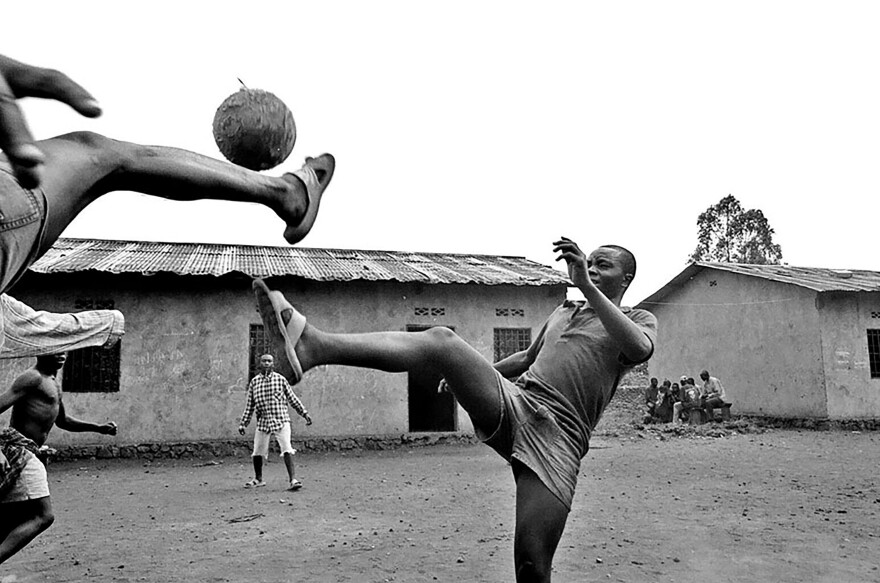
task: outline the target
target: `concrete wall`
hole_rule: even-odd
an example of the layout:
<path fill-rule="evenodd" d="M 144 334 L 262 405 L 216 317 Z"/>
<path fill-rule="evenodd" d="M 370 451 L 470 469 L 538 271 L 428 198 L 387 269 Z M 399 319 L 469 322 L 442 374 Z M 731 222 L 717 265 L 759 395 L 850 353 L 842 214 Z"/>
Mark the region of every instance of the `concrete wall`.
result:
<path fill-rule="evenodd" d="M 820 323 L 814 292 L 796 286 L 704 268 L 689 282 L 663 300 L 665 305 L 648 306 L 659 319 L 658 345 L 649 366 L 649 375 L 676 381 L 684 373 L 699 380 L 698 375 L 702 368 L 721 379 L 737 413 L 780 417 L 821 418 L 827 417 Z"/>
<path fill-rule="evenodd" d="M 828 418 L 836 419 L 880 418 L 880 379 L 870 377 L 870 372 L 867 347 L 867 329 L 880 329 L 880 293 L 825 293 L 819 295 L 818 302 L 822 326 L 822 340 L 828 403 Z"/>
<path fill-rule="evenodd" d="M 260 322 L 252 297 L 249 278 L 237 276 L 208 277 L 160 275 L 154 276 L 84 274 L 50 276 L 29 274 L 11 294 L 36 308 L 54 311 L 73 311 L 77 298 L 110 298 L 126 316 L 126 333 L 121 346 L 121 387 L 119 393 L 66 393 L 64 401 L 70 415 L 93 421 L 116 420 L 120 429 L 116 439 L 92 434 L 71 434 L 55 428 L 49 442 L 56 445 L 103 443 L 122 445 L 135 443 L 237 438 L 237 421 L 244 407 L 247 381 L 249 325 Z M 565 298 L 566 287 L 447 285 L 419 285 L 388 282 L 319 283 L 293 278 L 280 278 L 269 282 L 285 293 L 316 327 L 335 332 L 362 332 L 380 330 L 405 330 L 408 324 L 448 325 L 491 360 L 494 327 L 530 327 L 535 333 L 551 310 Z M 321 367 L 311 370 L 295 389 L 315 421 L 308 429 L 294 413 L 293 433 L 296 437 L 395 434 L 408 432 L 407 376 L 345 367 Z M 22 370 L 33 365 L 33 359 L 4 361 L 0 370 L 0 386 L 7 387 Z M 414 315 L 414 307 L 444 307 L 446 316 L 434 318 Z M 496 307 L 524 308 L 525 317 L 495 317 Z M 473 430 L 466 415 L 459 409 L 459 430 Z"/>

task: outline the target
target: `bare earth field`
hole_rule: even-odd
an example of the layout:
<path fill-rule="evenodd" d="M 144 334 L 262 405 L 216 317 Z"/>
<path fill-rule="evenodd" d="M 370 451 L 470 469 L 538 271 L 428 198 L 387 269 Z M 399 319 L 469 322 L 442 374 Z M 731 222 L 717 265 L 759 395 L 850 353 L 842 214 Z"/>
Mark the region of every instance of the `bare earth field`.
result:
<path fill-rule="evenodd" d="M 50 464 L 50 477 L 57 520 L 52 528 L 0 568 L 0 583 L 89 581 L 212 582 L 331 582 L 512 581 L 513 484 L 507 464 L 483 445 L 442 446 L 348 453 L 306 453 L 299 455 L 298 473 L 306 486 L 297 493 L 285 492 L 283 466 L 276 456 L 266 470 L 269 486 L 253 491 L 241 488 L 251 474 L 249 457 L 208 460 L 82 460 Z M 664 426 L 599 432 L 584 463 L 574 507 L 556 559 L 554 581 L 797 582 L 878 582 L 880 555 L 880 432 L 763 429 L 733 424 L 727 429 L 719 425 L 675 432 Z"/>

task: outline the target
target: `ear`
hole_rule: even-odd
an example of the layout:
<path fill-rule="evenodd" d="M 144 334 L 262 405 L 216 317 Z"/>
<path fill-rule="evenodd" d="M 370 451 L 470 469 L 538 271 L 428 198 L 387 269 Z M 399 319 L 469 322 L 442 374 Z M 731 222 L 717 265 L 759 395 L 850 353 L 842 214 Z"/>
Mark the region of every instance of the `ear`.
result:
<path fill-rule="evenodd" d="M 624 288 L 628 288 L 630 284 L 634 277 L 633 274 L 625 274 L 622 281 L 621 287 Z"/>

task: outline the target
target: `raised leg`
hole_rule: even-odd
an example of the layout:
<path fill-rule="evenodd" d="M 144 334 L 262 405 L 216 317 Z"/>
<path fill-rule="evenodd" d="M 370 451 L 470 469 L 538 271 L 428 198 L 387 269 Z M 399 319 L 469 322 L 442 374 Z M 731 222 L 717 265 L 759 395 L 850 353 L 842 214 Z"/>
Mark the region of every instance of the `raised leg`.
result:
<path fill-rule="evenodd" d="M 306 166 L 313 170 L 316 183 L 308 189 L 299 172 L 270 177 L 223 161 L 180 149 L 160 146 L 146 146 L 114 140 L 91 132 L 77 132 L 38 142 L 46 157 L 45 172 L 42 186 L 47 198 L 49 210 L 42 252 L 50 247 L 74 218 L 89 204 L 102 195 L 114 191 L 133 191 L 179 201 L 210 199 L 235 201 L 262 204 L 276 212 L 287 224 L 285 235 L 291 244 L 304 237 L 314 219 L 323 191 L 329 183 L 335 168 L 335 160 L 329 154 L 307 159 Z M 309 225 L 300 224 L 308 219 Z"/>
<path fill-rule="evenodd" d="M 551 580 L 552 561 L 565 527 L 569 510 L 547 488 L 540 480 L 535 473 L 522 464 L 514 461 L 513 468 L 516 481 L 516 508 L 514 550 L 515 571 L 518 583 L 545 583 Z"/>
<path fill-rule="evenodd" d="M 304 371 L 315 366 L 326 364 L 346 365 L 381 370 L 388 372 L 404 372 L 412 370 L 423 370 L 435 372 L 446 379 L 450 389 L 476 426 L 492 431 L 497 425 L 502 411 L 495 369 L 484 357 L 448 328 L 438 327 L 421 332 L 382 332 L 358 334 L 335 334 L 323 332 L 307 324 L 295 349 Z"/>
<path fill-rule="evenodd" d="M 0 544 L 0 565 L 28 544 L 41 533 L 48 529 L 54 523 L 54 516 L 49 496 L 37 499 L 0 505 L 0 511 L 3 515 L 5 536 Z"/>

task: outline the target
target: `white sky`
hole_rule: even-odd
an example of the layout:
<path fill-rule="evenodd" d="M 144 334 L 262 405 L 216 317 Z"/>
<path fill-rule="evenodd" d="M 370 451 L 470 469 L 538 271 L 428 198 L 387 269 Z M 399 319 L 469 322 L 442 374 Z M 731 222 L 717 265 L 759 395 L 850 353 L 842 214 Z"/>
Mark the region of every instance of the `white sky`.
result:
<path fill-rule="evenodd" d="M 604 243 L 620 243 L 636 253 L 640 271 L 625 303 L 636 304 L 681 271 L 696 243 L 696 216 L 728 194 L 765 213 L 790 265 L 880 270 L 880 255 L 872 239 L 880 214 L 880 33 L 880 4 L 873 2 L 644 2 L 388 1 L 108 2 L 39 1 L 4 4 L 0 53 L 34 64 L 61 69 L 92 91 L 106 112 L 100 120 L 86 120 L 60 104 L 26 100 L 23 105 L 38 139 L 82 128 L 127 141 L 175 146 L 220 158 L 210 128 L 216 107 L 243 82 L 278 94 L 293 111 L 299 134 L 292 156 L 273 173 L 297 169 L 305 156 L 331 151 L 339 164 L 315 227 L 301 246 L 517 255 L 555 266 L 552 241 L 565 234 L 589 249 Z M 232 203 L 172 203 L 129 192 L 105 196 L 76 219 L 64 236 L 124 239 L 284 245 L 281 220 L 262 207 Z"/>

